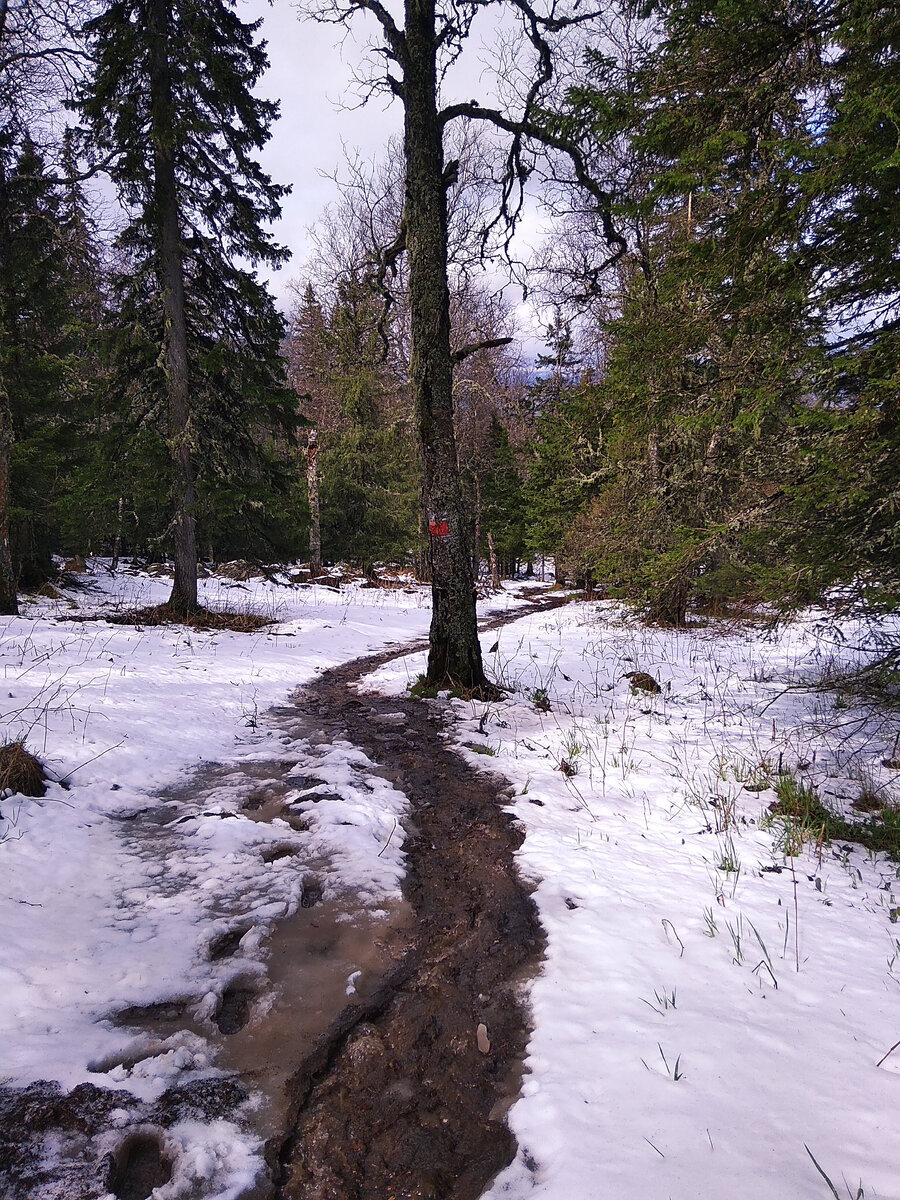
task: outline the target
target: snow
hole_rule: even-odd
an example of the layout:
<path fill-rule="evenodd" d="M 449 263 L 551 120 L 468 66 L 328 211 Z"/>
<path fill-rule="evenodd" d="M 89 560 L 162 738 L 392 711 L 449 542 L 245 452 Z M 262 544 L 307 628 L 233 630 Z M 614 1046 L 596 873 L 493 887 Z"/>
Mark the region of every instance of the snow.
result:
<path fill-rule="evenodd" d="M 154 1200 L 179 1200 L 183 1197 L 197 1194 L 197 1187 L 202 1185 L 204 1195 L 214 1194 L 218 1200 L 237 1200 L 254 1182 L 258 1174 L 259 1160 L 254 1147 L 241 1138 L 235 1138 L 234 1126 L 230 1122 L 219 1120 L 214 1122 L 181 1121 L 166 1131 L 165 1149 L 174 1167 L 172 1180 L 153 1191 Z"/>
<path fill-rule="evenodd" d="M 534 1022 L 521 1098 L 509 1117 L 520 1146 L 516 1159 L 485 1194 L 486 1200 L 612 1196 L 636 1200 L 707 1200 L 751 1196 L 758 1200 L 812 1200 L 830 1193 L 810 1154 L 840 1190 L 854 1198 L 860 1180 L 868 1197 L 900 1197 L 900 1131 L 894 1118 L 900 1094 L 898 1054 L 875 1066 L 900 1036 L 900 938 L 895 924 L 899 871 L 885 856 L 839 845 L 786 860 L 766 814 L 775 792 L 743 787 L 762 763 L 797 771 L 832 799 L 858 794 L 865 778 L 890 791 L 891 772 L 882 769 L 886 731 L 861 711 L 834 710 L 834 698 L 787 687 L 813 672 L 852 661 L 867 630 L 844 623 L 839 641 L 816 614 L 772 634 L 754 627 L 665 631 L 642 628 L 613 603 L 580 604 L 521 620 L 482 641 L 496 678 L 516 690 L 500 704 L 457 703 L 456 742 L 473 767 L 503 771 L 518 792 L 511 809 L 526 830 L 519 867 L 530 882 L 548 940 L 543 969 L 528 991 Z M 366 685 L 394 692 L 421 669 L 421 657 L 410 657 L 369 675 Z M 659 695 L 632 692 L 625 673 L 646 670 L 663 686 Z"/>
<path fill-rule="evenodd" d="M 876 1065 L 900 1037 L 900 879 L 886 857 L 842 844 L 786 859 L 768 811 L 776 769 L 792 770 L 845 809 L 866 781 L 893 795 L 898 775 L 882 767 L 893 737 L 870 714 L 793 684 L 868 653 L 868 631 L 846 620 L 838 638 L 818 613 L 773 632 L 761 624 L 668 631 L 646 629 L 609 601 L 527 616 L 482 638 L 488 669 L 510 692 L 497 704 L 455 702 L 454 740 L 474 768 L 504 772 L 516 789 L 510 809 L 527 832 L 518 857 L 548 937 L 544 965 L 527 990 L 534 1021 L 522 1094 L 509 1114 L 520 1152 L 485 1194 L 489 1199 L 621 1200 L 811 1200 L 831 1194 L 806 1148 L 842 1194 L 900 1198 L 900 1050 Z M 426 635 L 431 613 L 424 589 L 291 588 L 267 581 L 202 580 L 205 604 L 239 603 L 275 617 L 277 624 L 250 635 L 58 619 L 163 602 L 171 581 L 138 574 L 110 575 L 93 562 L 92 590 L 29 603 L 20 618 L 2 618 L 3 731 L 23 736 L 56 778 L 45 798 L 0 800 L 0 1080 L 19 1085 L 39 1079 L 122 1087 L 149 1101 L 176 1079 L 217 1072 L 209 1021 L 230 984 L 266 991 L 267 934 L 302 903 L 307 867 L 329 898 L 352 893 L 372 916 L 401 893 L 405 799 L 357 747 L 306 731 L 300 736 L 269 710 L 326 667 Z M 237 1197 L 259 1170 L 259 1142 L 232 1123 L 183 1121 L 165 1132 L 176 1173 L 154 1200 Z M 243 807 L 250 779 L 268 780 L 287 771 L 287 797 L 306 828 L 252 819 Z M 188 1003 L 188 1026 L 152 1034 L 110 1019 L 123 1009 L 163 1002 Z M 424 668 L 421 654 L 396 659 L 368 677 L 365 686 L 400 695 Z M 246 928 L 235 956 L 211 962 L 210 943 L 235 927 Z M 631 691 L 628 671 L 647 671 L 662 685 L 658 696 Z M 492 612 L 521 604 L 511 589 L 491 601 Z M 264 858 L 272 849 L 296 850 L 299 857 Z"/>
<path fill-rule="evenodd" d="M 7 736 L 26 735 L 27 744 L 69 788 L 52 783 L 44 800 L 4 800 L 3 973 L 0 1031 L 4 1044 L 3 1074 L 19 1083 L 53 1076 L 69 1087 L 85 1078 L 85 1062 L 109 1058 L 112 1033 L 96 1019 L 127 1006 L 202 992 L 213 999 L 223 985 L 212 964 L 199 965 L 204 923 L 233 902 L 255 924 L 269 924 L 298 904 L 296 875 L 260 861 L 260 846 L 296 839 L 291 829 L 218 814 L 236 811 L 240 797 L 226 776 L 217 791 L 204 796 L 203 811 L 175 826 L 126 820 L 160 801 L 160 791 L 210 761 L 240 765 L 288 756 L 341 788 L 346 798 L 342 886 L 367 887 L 380 899 L 397 893 L 402 870 L 402 842 L 369 864 L 360 839 L 380 849 L 402 804 L 387 784 L 373 792 L 353 784 L 362 756 L 351 747 L 297 745 L 276 729 L 260 727 L 260 715 L 322 669 L 424 631 L 429 616 L 421 592 L 376 591 L 338 595 L 324 589 L 286 591 L 257 580 L 240 599 L 281 618 L 277 627 L 250 634 L 193 631 L 174 627 L 137 628 L 100 622 L 56 623 L 68 605 L 43 603 L 6 622 L 1 658 Z M 157 603 L 167 595 L 168 580 L 125 577 L 128 594 L 114 593 L 121 608 Z M 330 854 L 337 844 L 334 813 L 317 811 L 313 823 L 312 856 Z M 117 581 L 98 573 L 90 608 L 108 599 Z M 222 581 L 208 580 L 203 588 L 211 604 L 222 600 Z"/>
<path fill-rule="evenodd" d="M 251 635 L 61 619 L 164 602 L 171 581 L 143 575 L 110 575 L 96 562 L 88 591 L 67 593 L 65 600 L 27 602 L 20 617 L 4 619 L 0 657 L 4 735 L 23 736 L 55 780 L 44 799 L 12 797 L 0 801 L 0 919 L 4 931 L 0 967 L 0 1081 L 19 1085 L 54 1078 L 68 1089 L 81 1082 L 126 1087 L 142 1099 L 154 1099 L 177 1077 L 215 1070 L 215 1052 L 202 1032 L 229 984 L 265 988 L 265 935 L 302 902 L 303 872 L 261 857 L 266 846 L 301 847 L 328 899 L 349 889 L 372 911 L 398 895 L 403 872 L 403 838 L 396 830 L 407 803 L 353 746 L 295 740 L 263 715 L 328 666 L 425 634 L 430 615 L 423 590 L 286 588 L 258 579 L 239 586 L 215 578 L 202 581 L 202 602 L 214 608 L 229 604 L 276 617 L 279 623 Z M 187 1195 L 187 1175 L 206 1178 L 212 1196 L 235 1196 L 259 1168 L 258 1145 L 230 1124 L 225 1132 L 199 1126 L 169 1130 L 167 1138 L 182 1138 L 177 1171 L 164 1196 Z M 314 805 L 302 777 L 289 799 L 310 810 L 302 837 L 283 821 L 257 822 L 241 811 L 250 773 L 272 762 L 296 762 L 296 775 L 313 775 L 330 796 Z M 130 1006 L 186 1001 L 193 1028 L 151 1035 L 111 1020 Z M 236 957 L 209 962 L 209 944 L 237 922 L 248 927 Z"/>

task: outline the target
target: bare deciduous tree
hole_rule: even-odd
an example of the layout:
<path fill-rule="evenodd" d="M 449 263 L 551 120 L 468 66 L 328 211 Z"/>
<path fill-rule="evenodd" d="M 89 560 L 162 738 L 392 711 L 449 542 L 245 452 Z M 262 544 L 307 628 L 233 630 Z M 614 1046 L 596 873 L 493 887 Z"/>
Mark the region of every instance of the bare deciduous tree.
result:
<path fill-rule="evenodd" d="M 404 0 L 402 28 L 382 0 L 332 0 L 307 7 L 317 19 L 345 24 L 361 13 L 370 13 L 381 27 L 377 53 L 387 65 L 371 81 L 372 90 L 386 91 L 401 101 L 404 111 L 405 193 L 401 228 L 384 261 L 387 265 L 405 251 L 408 265 L 411 343 L 410 374 L 423 462 L 423 494 L 431 560 L 433 608 L 427 683 L 483 689 L 487 686 L 477 632 L 468 525 L 460 483 L 453 415 L 453 367 L 480 348 L 475 343 L 452 351 L 448 265 L 448 193 L 456 177 L 458 162 L 445 159 L 445 137 L 453 122 L 461 119 L 488 125 L 507 137 L 501 196 L 495 223 L 511 228 L 522 207 L 524 188 L 536 150 L 548 148 L 564 156 L 576 181 L 593 196 L 613 254 L 619 253 L 623 242 L 613 227 L 608 194 L 592 179 L 582 148 L 563 132 L 538 118 L 555 80 L 555 44 L 566 31 L 588 24 L 595 15 L 553 0 L 542 10 L 528 0 Z M 521 30 L 521 48 L 530 55 L 530 67 L 522 67 L 520 78 L 529 80 L 507 104 L 483 106 L 476 99 L 443 105 L 440 89 L 447 70 L 462 54 L 476 16 L 488 8 L 511 14 Z"/>

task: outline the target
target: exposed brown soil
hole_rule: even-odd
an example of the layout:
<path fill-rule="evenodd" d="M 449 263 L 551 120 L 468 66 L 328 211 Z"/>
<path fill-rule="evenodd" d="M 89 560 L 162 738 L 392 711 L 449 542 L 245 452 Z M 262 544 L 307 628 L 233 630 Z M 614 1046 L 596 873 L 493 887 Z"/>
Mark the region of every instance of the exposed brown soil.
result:
<path fill-rule="evenodd" d="M 101 614 L 98 618 L 114 624 L 156 626 L 167 624 L 183 625 L 198 630 L 225 630 L 233 632 L 254 632 L 274 623 L 274 618 L 249 611 L 227 610 L 214 610 L 199 606 L 188 615 L 179 612 L 166 603 L 134 610 Z"/>
<path fill-rule="evenodd" d="M 331 670 L 300 695 L 299 709 L 340 721 L 336 735 L 344 736 L 388 769 L 411 803 L 405 846 L 409 864 L 404 891 L 414 916 L 407 951 L 371 1000 L 347 1008 L 302 1064 L 290 1084 L 291 1130 L 278 1151 L 278 1196 L 289 1200 L 474 1199 L 514 1154 L 515 1144 L 505 1122 L 506 1110 L 517 1092 L 529 1029 L 519 985 L 535 971 L 544 944 L 534 905 L 516 872 L 513 856 L 522 836 L 502 807 L 510 795 L 504 780 L 473 770 L 444 743 L 439 704 L 353 693 L 352 683 L 391 654 Z M 383 720 L 401 712 L 404 722 Z"/>

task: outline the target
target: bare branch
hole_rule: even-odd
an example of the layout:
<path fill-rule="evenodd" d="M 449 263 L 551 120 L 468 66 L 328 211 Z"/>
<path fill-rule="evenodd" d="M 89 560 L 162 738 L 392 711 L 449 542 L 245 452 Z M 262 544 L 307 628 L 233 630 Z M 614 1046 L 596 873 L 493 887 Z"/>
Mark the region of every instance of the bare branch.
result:
<path fill-rule="evenodd" d="M 451 357 L 453 365 L 457 365 L 472 355 L 484 350 L 499 348 L 511 344 L 514 339 L 510 337 L 488 339 L 475 343 L 468 344 L 455 351 Z"/>
<path fill-rule="evenodd" d="M 392 16 L 379 0 L 352 0 L 353 7 L 364 9 L 372 12 L 381 24 L 387 39 L 392 50 L 401 62 L 405 53 L 406 41 L 405 34 L 399 30 Z"/>
<path fill-rule="evenodd" d="M 397 261 L 406 250 L 407 232 L 405 216 L 401 215 L 400 225 L 395 239 L 390 245 L 381 250 L 374 274 L 371 278 L 374 287 L 382 298 L 382 310 L 377 321 L 377 333 L 383 348 L 383 361 L 387 361 L 390 350 L 387 327 L 390 310 L 394 302 L 394 296 L 387 284 L 388 272 L 394 273 Z"/>
<path fill-rule="evenodd" d="M 0 60 L 0 71 L 4 71 L 18 63 L 50 60 L 56 58 L 62 59 L 67 62 L 78 59 L 86 63 L 91 62 L 91 55 L 76 48 L 63 46 L 50 46 L 42 48 L 12 53 Z"/>
<path fill-rule="evenodd" d="M 605 15 L 605 10 L 601 8 L 593 8 L 579 13 L 560 16 L 555 15 L 556 4 L 553 5 L 549 14 L 545 16 L 539 13 L 528 0 L 508 0 L 512 7 L 518 10 L 526 23 L 535 29 L 551 33 L 561 32 L 567 29 L 593 22 Z"/>
<path fill-rule="evenodd" d="M 513 135 L 514 141 L 508 157 L 509 168 L 518 170 L 523 138 L 565 155 L 570 162 L 577 182 L 595 201 L 605 240 L 613 252 L 605 262 L 595 269 L 597 274 L 609 268 L 624 254 L 627 248 L 626 238 L 616 229 L 612 216 L 612 196 L 593 177 L 589 169 L 584 152 L 577 142 L 531 120 L 510 117 L 496 109 L 484 108 L 474 100 L 447 106 L 438 116 L 444 127 L 455 119 L 460 118 L 484 122 Z"/>
<path fill-rule="evenodd" d="M 380 0 L 344 0 L 344 4 L 335 0 L 327 8 L 310 5 L 305 6 L 306 14 L 319 22 L 335 24 L 347 24 L 355 12 L 362 11 L 371 12 L 381 25 L 387 46 L 387 54 L 401 65 L 406 61 L 406 40 L 404 32 L 400 30 L 390 13 Z"/>

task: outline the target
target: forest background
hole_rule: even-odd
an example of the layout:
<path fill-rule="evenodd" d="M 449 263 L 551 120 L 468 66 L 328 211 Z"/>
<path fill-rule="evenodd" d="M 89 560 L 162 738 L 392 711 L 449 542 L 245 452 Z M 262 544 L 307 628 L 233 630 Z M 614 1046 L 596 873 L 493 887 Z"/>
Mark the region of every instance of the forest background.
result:
<path fill-rule="evenodd" d="M 652 620 L 681 625 L 693 609 L 715 614 L 760 601 L 791 607 L 830 595 L 880 611 L 895 606 L 900 582 L 900 401 L 900 15 L 877 0 L 704 0 L 542 9 L 510 0 L 496 50 L 501 96 L 525 116 L 505 129 L 468 104 L 444 139 L 455 441 L 473 567 L 488 563 L 495 581 L 543 555 L 560 576 L 634 600 Z M 53 580 L 53 554 L 224 559 L 398 562 L 429 574 L 428 513 L 421 500 L 423 445 L 410 386 L 411 312 L 401 148 L 344 168 L 341 200 L 323 213 L 286 318 L 258 273 L 286 256 L 272 234 L 285 190 L 258 166 L 278 106 L 255 93 L 267 62 L 257 25 L 224 0 L 122 0 L 96 4 L 3 0 L 0 13 L 0 611 L 15 611 L 16 593 Z M 525 288 L 545 315 L 545 348 L 533 362 L 520 354 L 508 282 Z M 481 4 L 446 5 L 437 27 L 459 52 Z M 308 14 L 338 25 L 358 12 L 394 21 L 376 0 L 349 0 Z M 526 256 L 516 223 L 539 206 L 547 236 Z M 96 206 L 96 178 L 110 180 L 118 197 L 114 220 Z M 369 95 L 400 87 L 389 71 L 368 77 Z"/>

